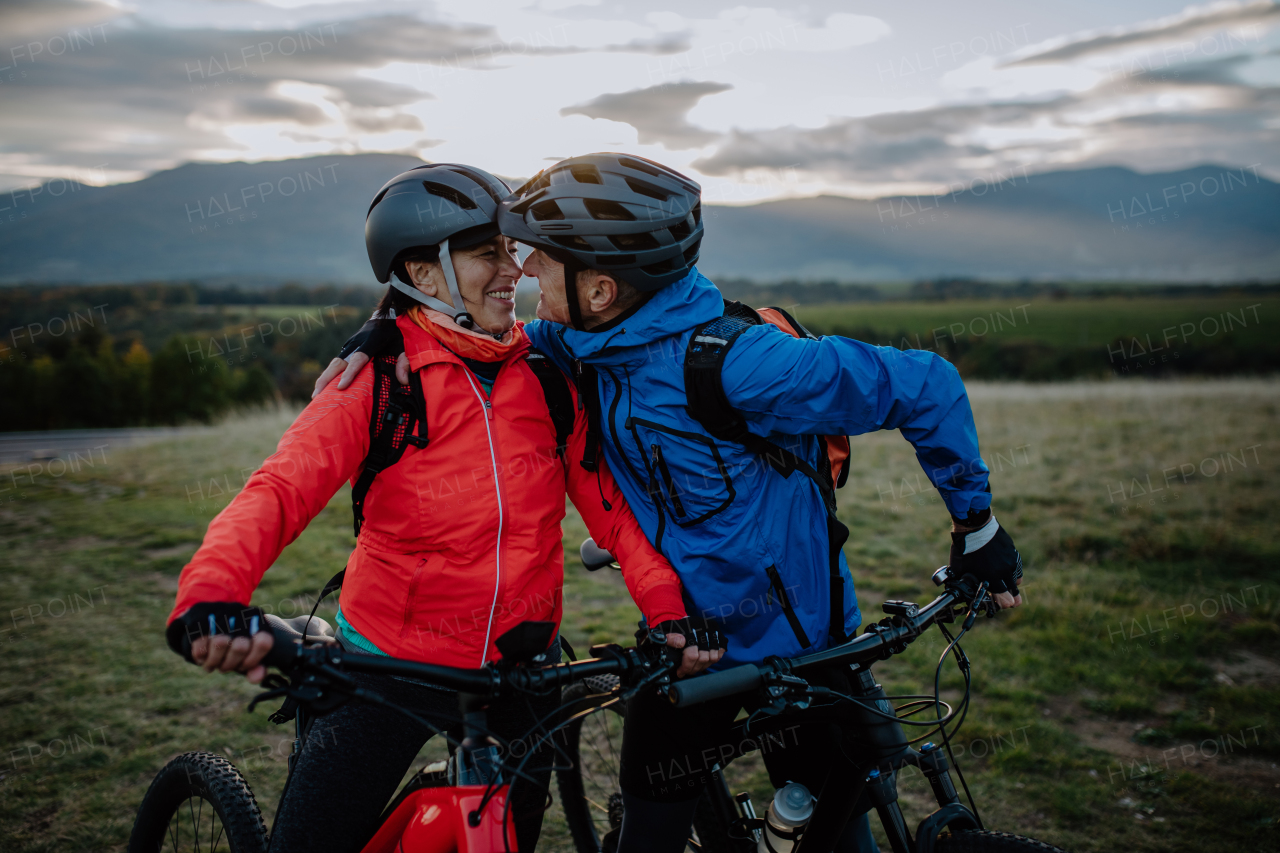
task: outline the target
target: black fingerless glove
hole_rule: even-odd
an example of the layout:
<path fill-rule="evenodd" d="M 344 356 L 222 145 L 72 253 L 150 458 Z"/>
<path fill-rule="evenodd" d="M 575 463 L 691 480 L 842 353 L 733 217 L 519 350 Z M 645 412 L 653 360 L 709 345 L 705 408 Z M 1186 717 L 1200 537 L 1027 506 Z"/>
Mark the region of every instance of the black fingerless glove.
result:
<path fill-rule="evenodd" d="M 195 604 L 166 628 L 166 639 L 171 649 L 189 662 L 194 662 L 191 656 L 192 642 L 201 637 L 225 634 L 235 637 L 249 637 L 262 630 L 271 630 L 260 608 L 233 602 L 209 602 Z"/>
<path fill-rule="evenodd" d="M 361 352 L 372 358 L 384 355 L 398 356 L 404 349 L 403 337 L 394 319 L 371 318 L 345 342 L 339 353 L 339 357 L 345 359 L 355 352 Z"/>
<path fill-rule="evenodd" d="M 973 512 L 965 521 L 971 524 L 974 520 L 984 522 L 982 526 L 966 533 L 953 532 L 949 563 L 953 576 L 972 575 L 980 581 L 987 581 L 991 592 L 1007 592 L 1016 596 L 1018 592 L 1018 581 L 1023 577 L 1023 565 L 1021 557 L 1007 531 L 1001 527 L 989 510 L 984 510 L 975 520 Z"/>
<path fill-rule="evenodd" d="M 659 623 L 655 630 L 665 635 L 673 633 L 684 635 L 687 647 L 694 646 L 707 651 L 727 649 L 727 638 L 713 621 L 685 617 L 679 620 L 670 620 Z"/>

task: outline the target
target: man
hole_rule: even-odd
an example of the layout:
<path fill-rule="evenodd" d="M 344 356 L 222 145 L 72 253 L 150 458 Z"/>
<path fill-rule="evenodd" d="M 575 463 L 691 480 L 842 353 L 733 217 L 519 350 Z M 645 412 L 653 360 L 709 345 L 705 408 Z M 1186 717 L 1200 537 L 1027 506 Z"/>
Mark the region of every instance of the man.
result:
<path fill-rule="evenodd" d="M 598 444 L 646 534 L 677 570 L 694 613 L 713 619 L 729 639 L 722 666 L 817 651 L 851 636 L 862 621 L 842 546 L 849 532 L 834 515 L 833 467 L 823 437 L 898 428 L 911 443 L 953 518 L 950 565 L 988 582 L 1000 607 L 1017 607 L 1021 561 L 1010 538 L 990 513 L 991 496 L 966 393 L 954 367 L 934 353 L 878 347 L 840 337 L 794 337 L 770 323 L 754 323 L 728 315 L 719 291 L 695 269 L 704 230 L 698 184 L 660 164 L 627 155 L 598 154 L 564 160 L 541 173 L 503 202 L 498 222 L 503 234 L 534 248 L 522 267 L 540 285 L 539 320 L 525 327 L 534 345 L 576 376 L 597 427 Z M 682 850 L 697 799 L 713 768 L 684 765 L 689 774 L 675 784 L 660 771 L 667 761 L 709 754 L 742 705 L 735 700 L 679 711 L 651 696 L 638 696 L 628 712 L 622 759 L 623 817 L 620 853 Z M 765 755 L 772 782 L 779 787 L 790 778 L 820 792 L 829 765 L 818 747 L 832 733 L 814 730 L 791 746 Z M 865 816 L 850 822 L 839 850 L 875 851 Z"/>

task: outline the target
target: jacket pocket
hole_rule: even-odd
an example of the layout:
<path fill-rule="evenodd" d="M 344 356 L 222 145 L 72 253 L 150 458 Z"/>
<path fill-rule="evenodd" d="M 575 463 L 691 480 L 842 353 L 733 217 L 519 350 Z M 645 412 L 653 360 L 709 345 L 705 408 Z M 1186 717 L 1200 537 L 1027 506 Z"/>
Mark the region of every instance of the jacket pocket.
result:
<path fill-rule="evenodd" d="M 765 570 L 770 582 L 770 595 L 776 597 L 791 628 L 802 648 L 807 649 L 812 645 L 795 611 L 781 576 L 776 567 L 771 565 Z"/>
<path fill-rule="evenodd" d="M 650 498 L 680 527 L 689 527 L 701 524 L 729 507 L 737 494 L 718 447 L 710 436 L 676 429 L 640 418 L 632 417 L 626 420 L 625 425 L 636 443 L 645 462 Z"/>
<path fill-rule="evenodd" d="M 418 561 L 407 589 L 400 634 L 402 638 L 408 634 L 416 612 L 416 598 L 426 572 L 427 557 L 423 557 Z"/>

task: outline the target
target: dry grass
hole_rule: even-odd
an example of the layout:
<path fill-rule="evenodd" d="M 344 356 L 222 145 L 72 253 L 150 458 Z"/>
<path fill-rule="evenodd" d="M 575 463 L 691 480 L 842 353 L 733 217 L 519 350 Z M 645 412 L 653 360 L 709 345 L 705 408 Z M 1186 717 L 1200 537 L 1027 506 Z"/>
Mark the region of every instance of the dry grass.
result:
<path fill-rule="evenodd" d="M 1279 381 L 1248 381 L 970 386 L 998 512 L 1028 560 L 1025 607 L 979 625 L 965 647 L 974 664 L 975 705 L 960 736 L 967 779 L 989 825 L 1040 837 L 1076 851 L 1275 851 L 1280 800 L 1277 661 L 1280 657 L 1276 560 Z M 96 468 L 28 481 L 5 472 L 0 493 L 0 647 L 0 845 L 6 852 L 119 850 L 148 781 L 167 758 L 192 748 L 224 752 L 242 767 L 269 813 L 283 778 L 282 731 L 243 709 L 253 690 L 240 680 L 205 676 L 167 652 L 160 635 L 179 569 L 212 516 L 272 447 L 292 415 L 277 411 L 231 421 L 209 435 L 112 453 Z M 937 495 L 920 487 L 911 447 L 894 433 L 854 439 L 854 474 L 841 496 L 842 513 L 854 531 L 847 549 L 867 620 L 885 597 L 928 599 L 928 572 L 946 560 L 947 518 Z M 352 540 L 345 489 L 267 575 L 257 599 L 284 609 L 301 606 L 342 563 Z M 565 633 L 576 644 L 629 639 L 636 615 L 617 576 L 587 574 L 573 563 L 567 572 Z M 922 693 L 942 647 L 928 634 L 905 654 L 878 666 L 877 675 L 893 692 Z M 927 789 L 918 778 L 905 777 L 901 789 L 910 820 L 927 807 Z M 568 850 L 563 826 L 553 811 L 540 850 Z M 735 766 L 735 785 L 767 793 L 759 766 Z M 585 532 L 573 513 L 564 530 L 569 554 Z"/>

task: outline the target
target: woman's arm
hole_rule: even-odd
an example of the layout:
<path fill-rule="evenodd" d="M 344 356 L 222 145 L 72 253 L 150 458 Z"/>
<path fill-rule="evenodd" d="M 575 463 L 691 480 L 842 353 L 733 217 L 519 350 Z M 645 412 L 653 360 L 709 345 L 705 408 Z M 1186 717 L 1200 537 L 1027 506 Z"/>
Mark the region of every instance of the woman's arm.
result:
<path fill-rule="evenodd" d="M 601 455 L 597 456 L 598 474 L 587 471 L 579 464 L 587 437 L 586 412 L 580 408 L 565 452 L 568 495 L 579 512 L 595 542 L 615 556 L 622 568 L 622 574 L 632 598 L 652 627 L 670 620 L 683 619 L 686 615 L 679 578 L 667 560 L 653 548 L 637 521 Z M 605 500 L 611 509 L 604 509 Z"/>
<path fill-rule="evenodd" d="M 369 421 L 372 403 L 373 371 L 367 371 L 346 391 L 329 388 L 307 406 L 281 438 L 277 450 L 247 481 L 244 488 L 210 524 L 201 546 L 181 574 L 176 604 L 169 618 L 170 623 L 200 602 L 234 602 L 247 605 L 263 574 L 324 507 L 341 486 L 357 474 L 369 448 Z"/>

